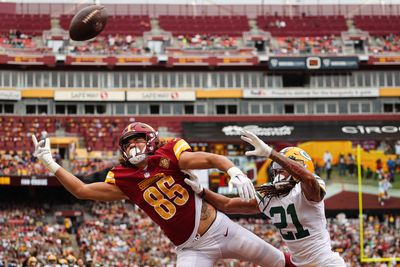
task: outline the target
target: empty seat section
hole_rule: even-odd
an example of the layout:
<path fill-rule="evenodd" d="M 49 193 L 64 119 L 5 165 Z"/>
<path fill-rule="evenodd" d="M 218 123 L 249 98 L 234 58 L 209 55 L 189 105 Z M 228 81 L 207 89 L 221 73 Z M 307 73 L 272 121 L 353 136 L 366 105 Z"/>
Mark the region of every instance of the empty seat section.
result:
<path fill-rule="evenodd" d="M 256 20 L 258 27 L 263 30 L 269 32 L 274 36 L 295 36 L 293 37 L 308 36 L 312 37 L 315 36 L 319 36 L 340 35 L 342 31 L 347 31 L 347 27 L 346 22 L 344 16 L 306 16 L 296 17 L 274 16 L 258 16 Z"/>
<path fill-rule="evenodd" d="M 162 29 L 171 32 L 175 36 L 181 35 L 188 36 L 193 36 L 197 34 L 204 35 L 209 35 L 220 36 L 224 35 L 231 36 L 242 36 L 243 32 L 249 31 L 248 20 L 246 16 L 166 16 L 164 15 L 159 17 L 159 24 Z"/>
<path fill-rule="evenodd" d="M 369 32 L 370 35 L 375 36 L 386 36 L 392 34 L 396 35 L 400 34 L 400 16 L 354 16 L 353 20 L 356 27 L 362 30 Z"/>
<path fill-rule="evenodd" d="M 49 30 L 51 27 L 51 22 L 50 15 L 46 14 L 0 14 L 0 33 L 8 33 L 11 29 L 19 31 L 24 34 L 33 35 L 41 35 L 44 30 Z"/>

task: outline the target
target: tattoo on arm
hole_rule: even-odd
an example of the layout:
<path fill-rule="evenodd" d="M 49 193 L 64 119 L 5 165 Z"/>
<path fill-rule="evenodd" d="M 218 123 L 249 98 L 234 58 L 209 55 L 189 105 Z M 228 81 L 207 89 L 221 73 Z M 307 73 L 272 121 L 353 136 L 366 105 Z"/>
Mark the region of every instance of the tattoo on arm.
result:
<path fill-rule="evenodd" d="M 200 220 L 205 220 L 207 219 L 211 216 L 210 211 L 209 211 L 207 202 L 203 201 L 202 203 L 201 214 Z"/>
<path fill-rule="evenodd" d="M 301 181 L 301 177 L 303 177 L 308 174 L 308 171 L 299 163 L 293 160 L 289 159 L 277 152 L 273 150 L 270 157 L 272 160 L 276 162 L 291 174 L 295 178 Z"/>
<path fill-rule="evenodd" d="M 307 199 L 317 201 L 321 200 L 320 187 L 318 182 L 315 178 L 313 174 L 311 173 L 303 166 L 300 163 L 286 157 L 273 150 L 271 154 L 270 158 L 281 166 L 291 175 L 296 179 L 302 182 L 302 187 L 306 194 Z"/>

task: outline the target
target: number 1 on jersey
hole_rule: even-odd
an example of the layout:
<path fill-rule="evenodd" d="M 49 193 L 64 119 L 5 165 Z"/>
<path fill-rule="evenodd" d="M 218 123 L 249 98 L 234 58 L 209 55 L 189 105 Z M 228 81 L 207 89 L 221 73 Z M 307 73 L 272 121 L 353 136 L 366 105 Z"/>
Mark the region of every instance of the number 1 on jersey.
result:
<path fill-rule="evenodd" d="M 310 235 L 309 231 L 303 227 L 299 221 L 295 208 L 295 207 L 293 203 L 289 205 L 288 206 L 286 212 L 285 211 L 284 207 L 280 206 L 276 207 L 272 207 L 270 210 L 270 214 L 271 218 L 276 214 L 280 214 L 281 222 L 274 223 L 275 226 L 279 229 L 283 239 L 287 240 L 291 240 L 300 239 L 306 237 Z M 286 214 L 287 214 L 291 217 L 293 224 L 296 228 L 296 233 L 289 231 L 287 233 L 283 233 L 282 230 L 288 226 Z"/>

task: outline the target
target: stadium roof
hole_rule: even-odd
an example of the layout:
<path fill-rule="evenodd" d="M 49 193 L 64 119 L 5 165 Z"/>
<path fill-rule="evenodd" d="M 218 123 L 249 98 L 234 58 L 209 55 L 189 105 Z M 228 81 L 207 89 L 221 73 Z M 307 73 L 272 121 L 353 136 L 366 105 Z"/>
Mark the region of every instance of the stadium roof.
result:
<path fill-rule="evenodd" d="M 275 4 L 280 5 L 284 4 L 295 5 L 310 5 L 341 4 L 339 5 L 348 4 L 358 4 L 363 5 L 380 4 L 385 5 L 400 4 L 400 0 L 168 0 L 170 1 L 162 0 L 119 0 L 117 4 L 176 4 L 199 5 L 217 5 L 226 4 L 230 5 L 235 4 L 241 5 L 246 4 L 258 5 L 256 4 L 273 5 Z M 99 2 L 105 4 L 116 4 L 115 0 L 0 0 L 2 2 L 30 3 L 75 3 L 79 4 Z"/>

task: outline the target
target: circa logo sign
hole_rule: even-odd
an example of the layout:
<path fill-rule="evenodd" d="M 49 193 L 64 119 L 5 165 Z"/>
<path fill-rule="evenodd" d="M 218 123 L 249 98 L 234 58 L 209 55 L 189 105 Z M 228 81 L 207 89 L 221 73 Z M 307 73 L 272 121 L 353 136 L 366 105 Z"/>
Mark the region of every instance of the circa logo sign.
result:
<path fill-rule="evenodd" d="M 358 125 L 356 126 L 346 126 L 342 127 L 342 132 L 349 134 L 387 134 L 396 133 L 400 132 L 400 126 L 395 126 L 391 125 L 385 126 L 366 126 Z"/>
<path fill-rule="evenodd" d="M 226 136 L 236 136 L 241 135 L 242 131 L 245 130 L 250 131 L 259 136 L 282 136 L 291 135 L 294 128 L 293 126 L 286 126 L 286 125 L 279 127 L 260 127 L 256 125 L 252 125 L 240 126 L 233 125 L 231 126 L 226 126 L 222 128 L 222 133 L 223 131 Z"/>

